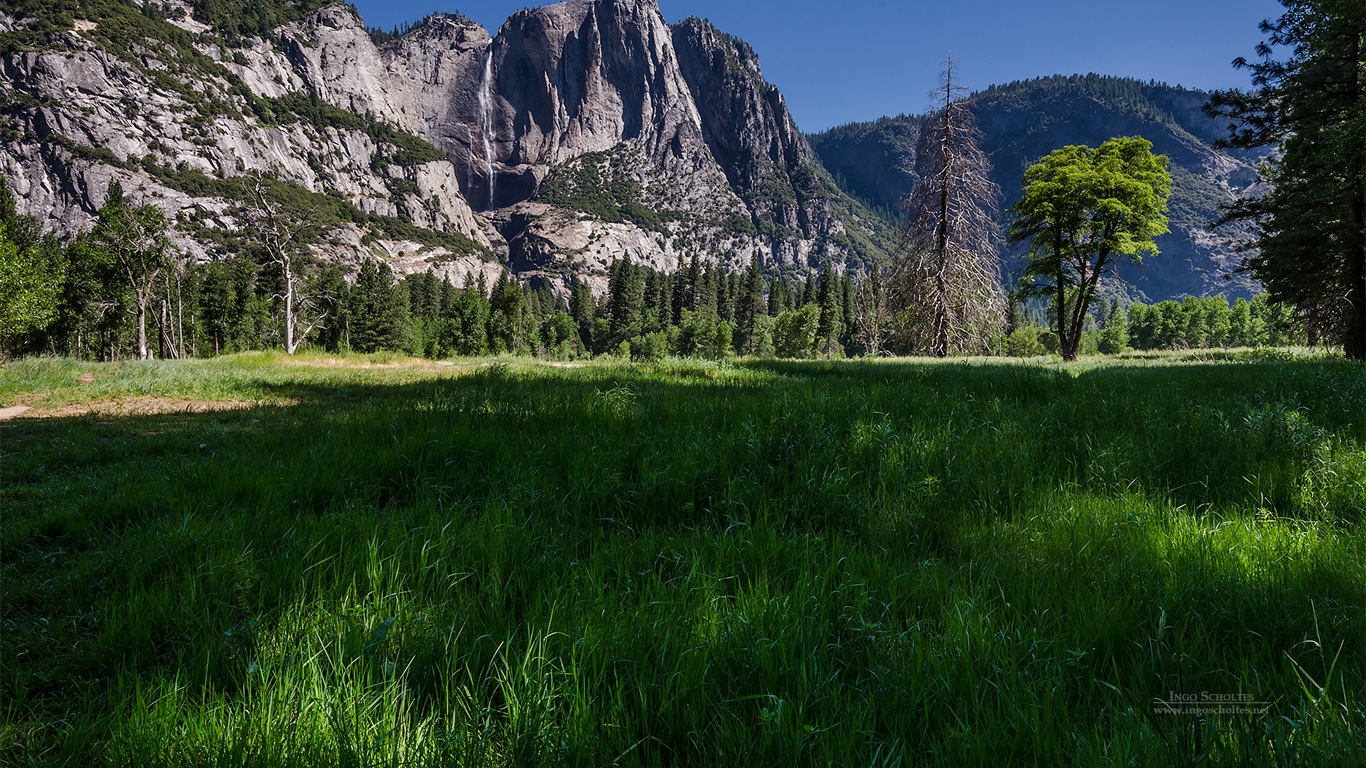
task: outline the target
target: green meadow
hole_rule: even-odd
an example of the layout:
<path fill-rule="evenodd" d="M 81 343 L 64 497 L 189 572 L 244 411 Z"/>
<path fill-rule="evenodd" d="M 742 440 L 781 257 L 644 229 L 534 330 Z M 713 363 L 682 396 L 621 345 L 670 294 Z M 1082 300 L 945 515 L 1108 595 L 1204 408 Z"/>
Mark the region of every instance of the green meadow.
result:
<path fill-rule="evenodd" d="M 403 359 L 253 354 L 199 361 L 104 364 L 33 358 L 0 366 L 0 405 L 32 409 L 0 425 L 0 764 L 102 766 L 875 766 L 1360 766 L 1366 735 L 1366 368 L 1340 359 L 1253 353 L 1172 354 L 1077 364 L 995 361 L 544 363 L 486 360 L 443 365 Z"/>

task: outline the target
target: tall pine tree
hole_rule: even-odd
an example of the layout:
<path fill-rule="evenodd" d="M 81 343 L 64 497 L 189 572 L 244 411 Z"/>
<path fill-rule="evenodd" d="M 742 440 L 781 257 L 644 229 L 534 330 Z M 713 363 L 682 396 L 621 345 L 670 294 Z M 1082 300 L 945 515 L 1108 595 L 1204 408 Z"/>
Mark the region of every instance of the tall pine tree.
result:
<path fill-rule="evenodd" d="M 1236 60 L 1235 66 L 1252 70 L 1255 89 L 1250 92 L 1222 92 L 1208 106 L 1212 114 L 1232 117 L 1231 136 L 1223 144 L 1240 148 L 1279 148 L 1279 156 L 1266 166 L 1267 194 L 1234 204 L 1225 220 L 1252 221 L 1256 234 L 1255 249 L 1245 258 L 1245 266 L 1265 285 L 1271 298 L 1296 305 L 1310 313 L 1316 325 L 1341 339 L 1348 357 L 1366 361 L 1366 137 L 1366 3 L 1361 0 L 1280 0 L 1287 10 L 1278 20 L 1261 24 L 1267 39 L 1258 49 L 1259 61 Z"/>

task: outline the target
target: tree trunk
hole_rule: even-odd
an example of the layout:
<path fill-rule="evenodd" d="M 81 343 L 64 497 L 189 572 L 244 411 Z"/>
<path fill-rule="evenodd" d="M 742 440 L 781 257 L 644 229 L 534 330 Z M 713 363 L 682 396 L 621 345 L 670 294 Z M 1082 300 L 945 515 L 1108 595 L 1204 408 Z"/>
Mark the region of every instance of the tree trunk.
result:
<path fill-rule="evenodd" d="M 150 351 L 148 347 L 146 326 L 147 312 L 147 299 L 140 295 L 137 298 L 137 320 L 139 360 L 150 360 Z"/>
<path fill-rule="evenodd" d="M 937 283 L 936 331 L 933 351 L 936 357 L 947 357 L 949 348 L 948 327 L 950 311 L 946 271 L 949 257 L 949 243 L 951 235 L 949 228 L 949 194 L 951 153 L 950 144 L 953 127 L 952 122 L 953 96 L 952 73 L 951 67 L 946 74 L 946 95 L 944 113 L 944 135 L 941 144 L 942 162 L 942 179 L 939 204 L 939 231 L 936 246 L 938 262 Z"/>
<path fill-rule="evenodd" d="M 193 357 L 193 350 L 187 350 L 185 341 L 184 330 L 184 313 L 183 298 L 180 277 L 177 273 L 176 282 L 177 322 L 178 348 L 183 356 Z"/>
<path fill-rule="evenodd" d="M 1363 156 L 1363 149 L 1358 141 L 1349 158 L 1348 177 L 1351 192 L 1349 196 L 1347 218 L 1349 233 L 1347 258 L 1348 262 L 1348 315 L 1344 346 L 1346 356 L 1351 359 L 1366 360 L 1366 160 Z M 1359 74 L 1362 68 L 1362 35 L 1351 35 L 1349 56 Z M 1355 101 L 1359 112 L 1366 112 L 1366 75 L 1358 74 Z"/>
<path fill-rule="evenodd" d="M 285 343 L 287 355 L 295 355 L 296 347 L 294 336 L 294 311 L 293 307 L 294 291 L 294 286 L 291 267 L 289 259 L 285 257 L 282 261 L 285 283 Z"/>
<path fill-rule="evenodd" d="M 1349 317 L 1344 342 L 1345 353 L 1348 358 L 1356 360 L 1366 360 L 1366 232 L 1362 232 L 1366 221 L 1366 202 L 1359 192 L 1352 204 L 1348 220 L 1356 235 L 1348 255 L 1350 280 L 1347 298 Z"/>
<path fill-rule="evenodd" d="M 1065 277 L 1063 248 L 1061 235 L 1055 236 L 1054 251 L 1057 261 L 1057 274 L 1056 278 L 1057 286 L 1056 308 L 1058 331 L 1058 338 L 1060 351 L 1065 361 L 1075 360 L 1077 356 L 1069 350 L 1065 298 Z"/>

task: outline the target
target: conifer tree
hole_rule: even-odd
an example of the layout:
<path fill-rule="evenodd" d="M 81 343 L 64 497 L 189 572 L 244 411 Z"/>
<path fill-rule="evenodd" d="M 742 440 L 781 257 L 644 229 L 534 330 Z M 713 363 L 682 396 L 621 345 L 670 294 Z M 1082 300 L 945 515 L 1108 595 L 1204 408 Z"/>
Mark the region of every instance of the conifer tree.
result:
<path fill-rule="evenodd" d="M 1127 313 L 1122 307 L 1116 306 L 1112 311 L 1099 335 L 1098 348 L 1101 353 L 1114 355 L 1121 353 L 1130 348 L 1129 323 Z"/>
<path fill-rule="evenodd" d="M 1261 24 L 1267 39 L 1258 49 L 1259 61 L 1236 60 L 1235 65 L 1253 72 L 1254 91 L 1217 93 L 1208 110 L 1233 119 L 1230 136 L 1223 145 L 1240 148 L 1274 148 L 1280 151 L 1263 171 L 1269 192 L 1234 204 L 1227 212 L 1226 221 L 1251 221 L 1255 231 L 1255 249 L 1245 257 L 1244 266 L 1265 285 L 1272 299 L 1300 307 L 1343 343 L 1347 357 L 1366 361 L 1366 139 L 1366 3 L 1361 0 L 1280 0 L 1287 10 L 1278 20 Z"/>
<path fill-rule="evenodd" d="M 753 355 L 758 353 L 760 340 L 758 333 L 761 318 L 768 312 L 764 292 L 764 282 L 758 256 L 756 253 L 743 277 L 736 307 L 736 341 L 737 351 L 743 355 Z"/>
<path fill-rule="evenodd" d="M 596 303 L 588 284 L 576 278 L 571 285 L 570 312 L 578 328 L 582 346 L 586 349 L 593 349 L 593 328 L 596 315 Z"/>
<path fill-rule="evenodd" d="M 330 352 L 339 352 L 346 347 L 350 323 L 351 288 L 346 281 L 346 271 L 340 264 L 329 264 L 324 266 L 313 276 L 308 292 L 318 298 L 315 308 L 319 315 L 320 323 L 315 335 L 315 342 Z"/>
<path fill-rule="evenodd" d="M 351 297 L 351 346 L 359 352 L 371 353 L 383 350 L 400 350 L 406 346 L 406 333 L 410 316 L 409 299 L 401 284 L 395 282 L 390 266 L 374 260 L 369 260 L 360 268 Z"/>
<path fill-rule="evenodd" d="M 702 271 L 699 285 L 696 290 L 696 306 L 694 311 L 704 316 L 713 318 L 718 317 L 718 280 L 720 276 L 718 271 L 712 264 L 707 264 Z"/>
<path fill-rule="evenodd" d="M 643 269 L 635 267 L 629 257 L 614 264 L 609 284 L 609 313 L 611 320 L 610 332 L 613 345 L 641 335 L 643 326 L 645 305 L 645 277 Z"/>
<path fill-rule="evenodd" d="M 794 309 L 793 289 L 787 279 L 778 274 L 773 280 L 769 290 L 769 315 L 775 318 L 784 312 Z"/>
<path fill-rule="evenodd" d="M 829 357 L 842 356 L 843 349 L 840 340 L 843 330 L 843 308 L 841 300 L 842 293 L 838 277 L 830 267 L 821 274 L 817 291 L 817 300 L 820 310 L 817 331 L 817 353 Z"/>
<path fill-rule="evenodd" d="M 521 285 L 504 269 L 496 282 L 489 300 L 489 341 L 491 350 L 496 354 L 530 354 L 539 344 L 538 325 Z"/>
<path fill-rule="evenodd" d="M 900 236 L 890 294 L 902 320 L 902 344 L 913 351 L 941 357 L 957 353 L 986 351 L 991 340 L 999 335 L 1005 324 L 1005 297 L 1000 281 L 996 239 L 996 208 L 999 190 L 990 179 L 990 162 L 980 148 L 981 135 L 964 88 L 957 82 L 953 59 L 949 60 L 936 95 L 939 105 L 922 132 L 917 147 L 917 167 L 923 175 L 907 199 L 909 219 Z"/>
<path fill-rule="evenodd" d="M 694 253 L 689 262 L 687 269 L 675 277 L 674 292 L 674 314 L 673 323 L 676 325 L 682 322 L 682 314 L 685 310 L 695 312 L 699 309 L 699 289 L 702 277 L 698 256 Z"/>
<path fill-rule="evenodd" d="M 800 300 L 797 304 L 798 308 L 817 303 L 818 301 L 818 281 L 817 276 L 809 268 L 801 285 Z"/>

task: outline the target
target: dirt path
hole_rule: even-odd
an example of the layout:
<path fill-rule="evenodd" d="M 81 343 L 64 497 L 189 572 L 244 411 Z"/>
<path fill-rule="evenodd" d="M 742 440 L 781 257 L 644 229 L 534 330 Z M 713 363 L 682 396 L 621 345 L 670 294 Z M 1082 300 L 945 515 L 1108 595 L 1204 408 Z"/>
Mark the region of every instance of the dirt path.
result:
<path fill-rule="evenodd" d="M 31 410 L 28 406 L 14 406 L 12 407 L 0 409 L 0 421 L 6 421 L 19 416 Z"/>

